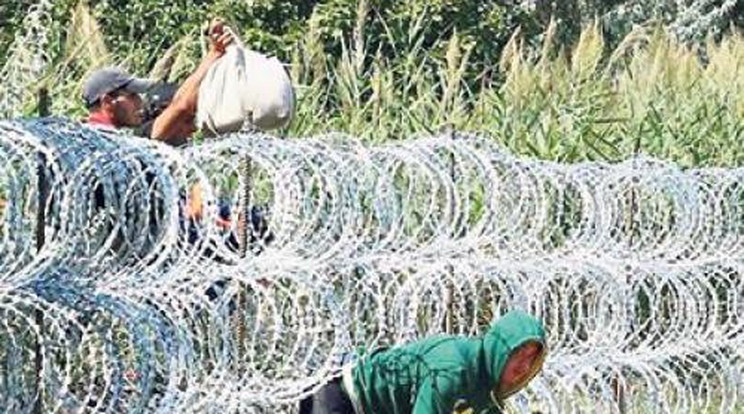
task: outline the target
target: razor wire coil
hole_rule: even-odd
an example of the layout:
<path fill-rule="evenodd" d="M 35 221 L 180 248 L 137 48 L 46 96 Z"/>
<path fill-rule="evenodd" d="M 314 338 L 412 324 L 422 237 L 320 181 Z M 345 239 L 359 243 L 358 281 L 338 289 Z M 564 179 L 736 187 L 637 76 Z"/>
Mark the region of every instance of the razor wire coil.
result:
<path fill-rule="evenodd" d="M 671 163 L 643 156 L 615 164 L 594 162 L 571 165 L 514 157 L 485 137 L 458 133 L 371 146 L 341 134 L 298 140 L 280 140 L 260 133 L 240 134 L 178 150 L 150 141 L 61 120 L 0 121 L 0 371 L 0 405 L 8 412 L 24 412 L 40 397 L 48 412 L 293 412 L 295 403 L 341 371 L 346 355 L 359 347 L 397 344 L 440 333 L 477 335 L 505 310 L 521 307 L 545 321 L 550 351 L 543 373 L 509 405 L 517 411 L 537 406 L 550 412 L 612 410 L 618 406 L 618 388 L 633 411 L 733 410 L 742 384 L 742 268 L 744 201 L 742 169 L 681 169 Z M 243 192 L 244 160 L 250 160 L 250 195 Z M 250 246 L 243 255 L 237 233 L 247 228 Z M 43 218 L 44 244 L 37 248 L 39 217 Z M 41 371 L 33 372 L 34 358 L 41 357 Z M 41 181 L 49 187 L 45 198 L 39 195 Z"/>

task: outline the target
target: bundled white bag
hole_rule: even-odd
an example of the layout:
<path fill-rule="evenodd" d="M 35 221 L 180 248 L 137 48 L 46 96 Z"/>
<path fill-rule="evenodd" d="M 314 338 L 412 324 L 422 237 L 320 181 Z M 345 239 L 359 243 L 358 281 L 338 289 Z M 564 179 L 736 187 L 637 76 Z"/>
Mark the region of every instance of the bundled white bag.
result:
<path fill-rule="evenodd" d="M 210 68 L 199 89 L 196 118 L 197 126 L 207 134 L 221 134 L 239 131 L 245 123 L 264 130 L 270 130 L 286 126 L 291 119 L 294 109 L 294 93 L 290 78 L 279 60 L 248 49 L 239 44 L 233 44 L 227 48 L 224 55 Z"/>

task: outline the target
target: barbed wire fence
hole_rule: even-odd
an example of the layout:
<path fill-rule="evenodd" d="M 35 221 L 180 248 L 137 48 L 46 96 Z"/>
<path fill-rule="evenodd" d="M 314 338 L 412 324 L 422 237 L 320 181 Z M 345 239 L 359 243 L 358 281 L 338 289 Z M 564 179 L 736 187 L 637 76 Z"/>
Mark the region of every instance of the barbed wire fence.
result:
<path fill-rule="evenodd" d="M 484 136 L 452 133 L 372 146 L 340 133 L 302 140 L 281 140 L 258 133 L 245 133 L 179 150 L 154 142 L 58 119 L 0 121 L 0 407 L 9 413 L 26 412 L 37 403 L 47 412 L 294 412 L 296 403 L 340 372 L 346 354 L 357 348 L 399 344 L 442 332 L 476 336 L 507 309 L 523 308 L 545 321 L 550 351 L 543 373 L 507 404 L 515 412 L 618 411 L 618 388 L 622 389 L 623 410 L 638 412 L 732 412 L 742 389 L 742 252 L 744 248 L 744 169 L 689 169 L 642 155 L 617 164 L 595 162 L 567 165 L 512 156 Z M 251 185 L 240 181 L 249 159 Z"/>

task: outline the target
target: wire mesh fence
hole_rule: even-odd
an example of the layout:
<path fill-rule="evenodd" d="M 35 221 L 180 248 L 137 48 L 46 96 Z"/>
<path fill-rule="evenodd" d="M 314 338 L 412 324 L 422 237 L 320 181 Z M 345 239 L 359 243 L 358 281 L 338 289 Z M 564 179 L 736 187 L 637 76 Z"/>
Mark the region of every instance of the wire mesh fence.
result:
<path fill-rule="evenodd" d="M 37 403 L 47 412 L 294 412 L 296 402 L 339 373 L 350 351 L 397 344 L 440 333 L 471 335 L 481 333 L 493 319 L 511 308 L 524 308 L 545 321 L 550 351 L 543 373 L 508 404 L 514 412 L 615 411 L 662 412 L 733 411 L 742 384 L 742 253 L 744 246 L 742 169 L 682 169 L 658 159 L 637 157 L 618 164 L 590 163 L 567 165 L 511 156 L 485 137 L 453 133 L 370 146 L 342 134 L 285 141 L 251 132 L 178 150 L 151 141 L 60 120 L 0 121 L 0 406 L 7 412 L 27 412 Z"/>

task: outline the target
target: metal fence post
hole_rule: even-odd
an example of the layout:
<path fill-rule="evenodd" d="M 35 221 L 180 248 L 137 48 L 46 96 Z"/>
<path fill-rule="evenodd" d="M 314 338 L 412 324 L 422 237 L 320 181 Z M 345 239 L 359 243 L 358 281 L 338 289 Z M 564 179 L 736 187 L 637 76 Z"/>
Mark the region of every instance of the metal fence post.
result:
<path fill-rule="evenodd" d="M 238 237 L 239 257 L 246 258 L 250 249 L 252 252 L 251 239 L 252 231 L 251 210 L 250 206 L 251 200 L 252 178 L 252 162 L 249 156 L 245 155 L 241 160 L 239 170 L 240 179 L 239 198 Z M 237 295 L 237 307 L 235 311 L 236 339 L 237 362 L 242 361 L 244 354 L 245 328 L 241 315 L 246 305 L 245 300 L 245 286 L 239 285 Z M 236 364 L 236 370 L 240 366 Z"/>
<path fill-rule="evenodd" d="M 454 290 L 451 284 L 447 285 L 446 299 L 447 307 L 445 323 L 445 332 L 448 334 L 454 334 L 454 327 L 453 290 Z M 454 152 L 450 152 L 450 178 L 452 179 L 452 183 L 456 190 L 456 177 Z M 447 125 L 446 127 L 447 133 L 451 143 L 454 143 L 455 137 L 454 125 Z M 450 265 L 447 266 L 450 274 L 454 279 L 454 268 Z M 450 211 L 454 213 L 454 197 L 450 201 Z M 456 222 L 455 228 L 458 227 Z"/>
<path fill-rule="evenodd" d="M 632 187 L 628 198 L 628 210 L 626 226 L 626 231 L 629 233 L 628 238 L 630 246 L 634 243 L 637 232 L 637 226 L 635 221 L 635 217 L 638 209 L 638 202 L 635 188 Z M 623 414 L 628 411 L 626 395 L 626 387 L 620 381 L 616 375 L 611 381 L 614 395 L 619 413 Z M 641 149 L 641 135 L 639 134 L 634 144 L 633 153 L 633 157 L 637 157 L 640 153 Z M 629 275 L 626 275 L 626 284 L 630 285 Z"/>
<path fill-rule="evenodd" d="M 43 154 L 38 154 L 37 161 L 37 207 L 38 207 L 35 233 L 36 237 L 36 245 L 37 253 L 41 251 L 45 242 L 46 208 L 46 204 L 49 192 L 49 184 L 46 178 L 46 159 Z M 35 323 L 37 324 L 39 333 L 35 345 L 34 356 L 36 397 L 34 401 L 33 414 L 41 414 L 44 412 L 42 379 L 40 376 L 43 365 L 43 356 L 41 343 L 45 334 L 44 323 L 44 315 L 41 310 L 35 309 Z M 51 105 L 48 91 L 44 86 L 38 90 L 38 115 L 41 117 L 46 117 L 50 115 L 50 109 Z"/>

